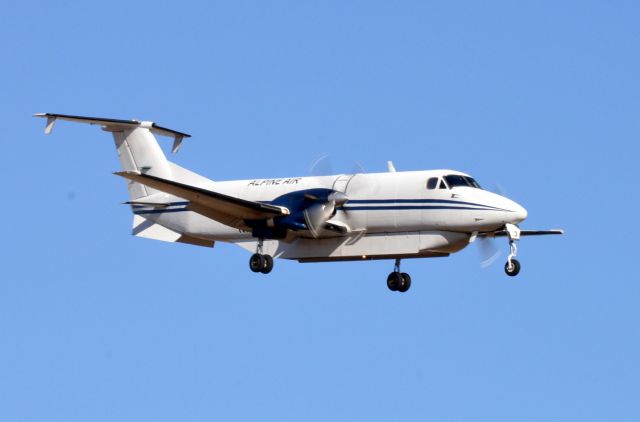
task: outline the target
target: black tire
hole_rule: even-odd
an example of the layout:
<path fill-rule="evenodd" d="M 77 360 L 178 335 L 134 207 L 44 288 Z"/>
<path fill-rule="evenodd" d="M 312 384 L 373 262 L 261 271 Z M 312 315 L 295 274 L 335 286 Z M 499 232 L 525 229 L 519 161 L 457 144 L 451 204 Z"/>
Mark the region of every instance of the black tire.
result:
<path fill-rule="evenodd" d="M 272 270 L 274 265 L 273 260 L 273 258 L 269 255 L 263 255 L 264 262 L 264 266 L 260 271 L 261 273 L 266 274 L 270 273 Z"/>
<path fill-rule="evenodd" d="M 518 260 L 514 259 L 511 260 L 512 264 L 512 268 L 509 268 L 509 263 L 508 261 L 505 265 L 505 273 L 509 276 L 513 277 L 519 274 L 521 267 L 521 266 Z"/>
<path fill-rule="evenodd" d="M 387 279 L 387 285 L 390 291 L 398 291 L 398 288 L 402 279 L 402 278 L 399 273 L 395 272 L 391 272 L 393 273 L 390 273 Z"/>
<path fill-rule="evenodd" d="M 250 259 L 249 264 L 251 271 L 256 272 L 260 272 L 264 269 L 265 265 L 265 260 L 264 256 L 256 253 L 252 255 Z"/>
<path fill-rule="evenodd" d="M 411 286 L 411 278 L 409 274 L 407 273 L 400 273 L 401 282 L 400 283 L 398 287 L 398 291 L 403 293 L 407 291 L 408 291 Z"/>

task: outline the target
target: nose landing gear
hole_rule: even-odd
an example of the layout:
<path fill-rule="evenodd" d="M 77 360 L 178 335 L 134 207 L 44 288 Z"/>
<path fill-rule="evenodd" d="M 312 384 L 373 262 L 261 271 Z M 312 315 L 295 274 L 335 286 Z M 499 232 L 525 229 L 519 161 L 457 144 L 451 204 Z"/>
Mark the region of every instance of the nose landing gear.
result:
<path fill-rule="evenodd" d="M 262 254 L 263 248 L 263 239 L 259 239 L 256 253 L 252 255 L 249 261 L 249 266 L 252 272 L 259 272 L 264 274 L 268 274 L 272 271 L 274 264 L 273 259 L 270 255 L 266 254 Z"/>
<path fill-rule="evenodd" d="M 510 253 L 507 259 L 505 266 L 505 273 L 509 276 L 513 277 L 519 274 L 521 267 L 520 262 L 515 258 L 517 254 L 517 248 L 516 243 L 520 238 L 520 229 L 516 226 L 512 224 L 507 224 L 505 226 L 509 239 Z"/>
<path fill-rule="evenodd" d="M 400 259 L 396 259 L 394 267 L 394 272 L 390 273 L 387 279 L 387 284 L 388 288 L 392 291 L 398 291 L 403 293 L 409 290 L 411 283 L 411 277 L 406 273 L 400 272 Z"/>

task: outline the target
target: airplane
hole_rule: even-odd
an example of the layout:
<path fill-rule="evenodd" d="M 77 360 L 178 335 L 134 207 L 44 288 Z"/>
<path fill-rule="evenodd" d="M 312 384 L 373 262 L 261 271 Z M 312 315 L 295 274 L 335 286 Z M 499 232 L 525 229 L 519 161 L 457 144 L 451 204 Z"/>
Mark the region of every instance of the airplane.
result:
<path fill-rule="evenodd" d="M 166 128 L 149 121 L 127 120 L 43 113 L 33 116 L 47 119 L 45 133 L 50 135 L 56 120 L 98 125 L 113 136 L 122 171 L 113 173 L 127 180 L 129 200 L 123 203 L 130 206 L 133 214 L 132 234 L 138 237 L 210 247 L 218 241 L 236 244 L 252 253 L 249 262 L 250 271 L 267 274 L 273 270 L 274 258 L 293 260 L 304 263 L 342 261 L 393 260 L 394 268 L 387 278 L 387 286 L 391 291 L 406 292 L 411 286 L 411 275 L 401 271 L 401 259 L 446 257 L 483 238 L 507 238 L 510 250 L 504 269 L 507 275 L 516 276 L 520 271 L 516 243 L 523 236 L 564 234 L 563 230 L 521 230 L 518 225 L 527 218 L 527 210 L 510 199 L 483 189 L 469 174 L 452 170 L 396 171 L 392 161 L 388 162 L 387 172 L 344 174 L 325 176 L 274 178 L 228 181 L 214 181 L 168 161 L 154 135 L 174 138 L 172 152 L 176 153 L 189 134 Z"/>

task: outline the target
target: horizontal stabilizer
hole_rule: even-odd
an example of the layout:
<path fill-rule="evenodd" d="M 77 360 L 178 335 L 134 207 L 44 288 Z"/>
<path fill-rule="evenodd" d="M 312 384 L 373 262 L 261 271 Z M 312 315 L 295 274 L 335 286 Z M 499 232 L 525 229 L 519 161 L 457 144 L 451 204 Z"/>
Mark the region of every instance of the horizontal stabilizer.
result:
<path fill-rule="evenodd" d="M 189 202 L 170 202 L 160 203 L 156 202 L 134 201 L 127 201 L 122 204 L 142 207 L 149 207 L 161 209 L 162 208 L 166 208 L 170 206 L 179 205 L 187 205 Z"/>
<path fill-rule="evenodd" d="M 168 242 L 177 242 L 191 244 L 199 246 L 210 247 L 214 247 L 214 242 L 215 241 L 197 238 L 176 232 L 138 215 L 134 215 L 132 233 L 134 236 L 163 241 Z"/>
<path fill-rule="evenodd" d="M 45 129 L 45 134 L 51 134 L 55 121 L 59 119 L 73 122 L 90 124 L 95 125 L 99 125 L 112 130 L 123 129 L 127 128 L 131 129 L 139 127 L 147 129 L 155 134 L 174 138 L 174 143 L 171 152 L 176 153 L 179 149 L 183 139 L 191 137 L 191 135 L 181 132 L 163 127 L 149 121 L 128 120 L 94 117 L 89 117 L 49 113 L 38 113 L 33 115 L 36 117 L 47 118 L 47 123 Z"/>
<path fill-rule="evenodd" d="M 289 211 L 287 208 L 243 199 L 215 192 L 189 185 L 133 171 L 115 172 L 115 174 L 122 177 L 190 201 L 188 209 L 230 226 L 245 230 L 251 229 L 245 224 L 245 220 L 260 220 L 289 215 Z"/>

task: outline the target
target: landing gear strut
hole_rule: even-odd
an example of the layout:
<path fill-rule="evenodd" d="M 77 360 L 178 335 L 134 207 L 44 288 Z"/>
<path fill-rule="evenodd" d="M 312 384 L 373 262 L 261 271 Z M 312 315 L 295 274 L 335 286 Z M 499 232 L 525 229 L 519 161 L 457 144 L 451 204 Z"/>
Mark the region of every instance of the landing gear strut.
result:
<path fill-rule="evenodd" d="M 249 266 L 252 272 L 267 274 L 271 272 L 274 266 L 273 259 L 270 255 L 266 254 L 262 254 L 263 250 L 263 240 L 261 237 L 258 242 L 257 251 L 256 253 L 252 255 L 249 261 Z"/>
<path fill-rule="evenodd" d="M 520 229 L 516 226 L 512 224 L 506 224 L 506 228 L 508 235 L 509 239 L 510 253 L 507 259 L 505 266 L 505 273 L 512 277 L 518 275 L 520 271 L 521 267 L 520 262 L 515 258 L 517 254 L 517 248 L 516 243 L 520 238 Z"/>
<path fill-rule="evenodd" d="M 394 272 L 390 273 L 387 279 L 387 285 L 390 290 L 393 291 L 405 292 L 408 291 L 411 285 L 411 277 L 406 273 L 400 272 L 400 259 L 395 259 Z"/>

